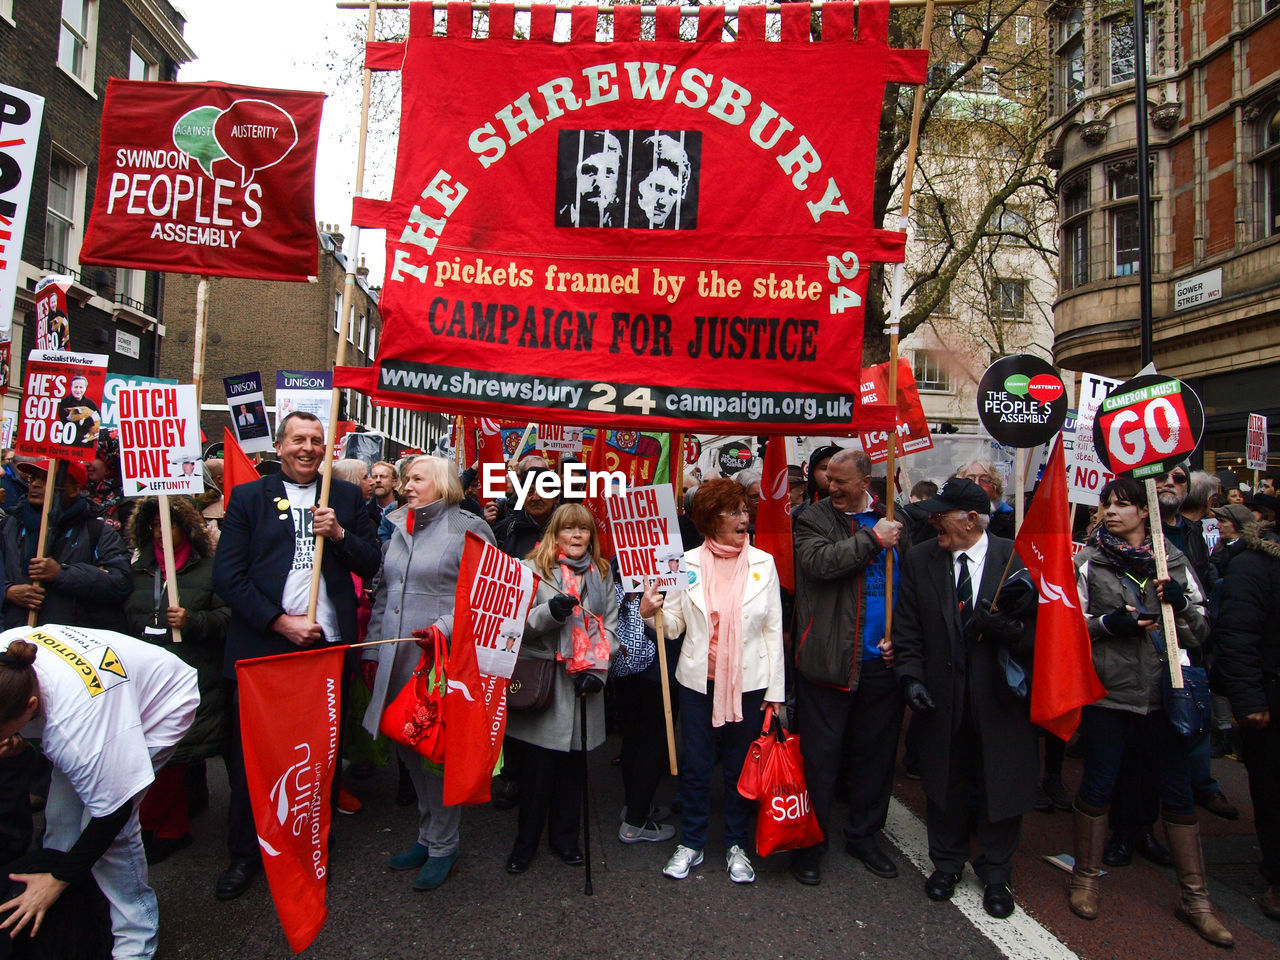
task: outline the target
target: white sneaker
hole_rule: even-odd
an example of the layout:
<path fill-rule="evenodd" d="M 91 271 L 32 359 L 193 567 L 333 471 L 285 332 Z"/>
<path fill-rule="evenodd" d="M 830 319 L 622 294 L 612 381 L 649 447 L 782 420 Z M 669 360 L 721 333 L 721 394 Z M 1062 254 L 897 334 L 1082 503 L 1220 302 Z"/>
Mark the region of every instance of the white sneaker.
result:
<path fill-rule="evenodd" d="M 755 872 L 748 856 L 744 850 L 738 845 L 733 845 L 728 849 L 726 857 L 727 871 L 731 880 L 736 883 L 745 884 L 753 883 L 755 879 Z"/>
<path fill-rule="evenodd" d="M 618 836 L 619 840 L 624 843 L 653 842 L 663 842 L 672 838 L 675 833 L 675 827 L 668 825 L 660 825 L 651 820 L 640 827 L 631 826 L 624 821 L 619 827 Z"/>
<path fill-rule="evenodd" d="M 702 851 L 693 849 L 680 844 L 663 869 L 663 874 L 674 879 L 682 879 L 688 876 L 690 869 L 700 865 L 704 858 Z"/>

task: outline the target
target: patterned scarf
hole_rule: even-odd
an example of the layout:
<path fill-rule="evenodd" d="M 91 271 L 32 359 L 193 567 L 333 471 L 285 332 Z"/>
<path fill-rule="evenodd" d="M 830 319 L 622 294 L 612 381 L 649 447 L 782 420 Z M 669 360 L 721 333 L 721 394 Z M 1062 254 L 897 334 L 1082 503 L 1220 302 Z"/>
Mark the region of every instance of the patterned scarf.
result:
<path fill-rule="evenodd" d="M 1106 530 L 1104 525 L 1099 525 L 1094 534 L 1094 541 L 1101 552 L 1110 558 L 1121 568 L 1144 578 L 1154 576 L 1156 571 L 1155 560 L 1150 535 L 1145 539 L 1141 547 L 1134 547 L 1124 540 Z"/>
<path fill-rule="evenodd" d="M 609 669 L 610 653 L 609 641 L 600 615 L 591 612 L 583 602 L 602 609 L 599 594 L 603 594 L 603 584 L 588 552 L 578 559 L 570 558 L 560 551 L 558 558 L 565 593 L 579 600 L 568 622 L 571 626 L 572 650 L 567 658 L 562 651 L 556 656 L 558 660 L 567 661 L 566 671 L 571 674 L 589 670 L 605 670 Z"/>

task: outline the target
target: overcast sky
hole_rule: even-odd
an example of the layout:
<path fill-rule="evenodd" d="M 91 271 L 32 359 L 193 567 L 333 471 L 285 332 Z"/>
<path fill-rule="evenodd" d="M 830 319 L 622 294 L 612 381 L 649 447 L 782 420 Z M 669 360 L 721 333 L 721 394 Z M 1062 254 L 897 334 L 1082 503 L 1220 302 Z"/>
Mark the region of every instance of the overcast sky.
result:
<path fill-rule="evenodd" d="M 179 71 L 179 81 L 217 80 L 237 84 L 322 92 L 326 94 L 316 172 L 316 220 L 340 224 L 347 235 L 347 253 L 351 252 L 349 221 L 356 160 L 356 132 L 358 127 L 360 92 L 358 79 L 346 90 L 339 90 L 339 71 L 325 69 L 331 53 L 340 50 L 352 55 L 359 47 L 352 33 L 363 34 L 364 11 L 338 10 L 333 0 L 177 0 L 176 6 L 187 18 L 184 35 L 198 57 Z M 364 231 L 360 251 L 371 271 L 371 282 L 381 282 L 384 238 L 383 231 Z"/>

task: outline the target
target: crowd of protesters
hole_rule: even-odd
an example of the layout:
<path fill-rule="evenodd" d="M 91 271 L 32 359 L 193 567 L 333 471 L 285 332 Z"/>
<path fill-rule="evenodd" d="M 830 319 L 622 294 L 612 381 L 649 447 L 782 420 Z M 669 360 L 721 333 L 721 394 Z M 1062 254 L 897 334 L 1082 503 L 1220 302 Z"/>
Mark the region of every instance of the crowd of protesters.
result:
<path fill-rule="evenodd" d="M 505 870 L 524 874 L 545 840 L 559 861 L 581 865 L 583 753 L 603 744 L 608 720 L 621 735 L 618 763 L 625 799 L 617 836 L 621 843 L 676 843 L 662 873 L 678 881 L 703 864 L 712 822 L 712 774 L 721 767 L 724 869 L 733 883 L 752 883 L 752 808 L 735 787 L 767 707 L 799 732 L 812 806 L 826 841 L 790 852 L 790 873 L 799 884 L 818 885 L 833 841 L 880 879 L 897 878 L 900 868 L 883 839 L 905 720 L 907 776 L 923 781 L 931 872 L 923 887 L 928 899 L 949 900 L 968 861 L 983 884 L 986 913 L 1004 919 L 1015 909 L 1011 866 L 1027 811 L 1071 810 L 1076 825 L 1069 907 L 1086 920 L 1102 912 L 1102 866 L 1126 866 L 1135 854 L 1174 867 L 1182 894 L 1176 914 L 1212 944 L 1233 944 L 1208 899 L 1195 808 L 1234 820 L 1240 815 L 1211 774 L 1209 759 L 1234 750 L 1246 763 L 1267 888 L 1261 910 L 1280 921 L 1280 741 L 1270 716 L 1280 705 L 1280 550 L 1273 479 L 1256 489 L 1180 465 L 1159 480 L 1159 527 L 1135 481 L 1108 483 L 1097 511 L 1078 525 L 1077 587 L 1105 697 L 1084 709 L 1074 755 L 1083 757 L 1083 781 L 1074 797 L 1061 780 L 1065 744 L 1031 725 L 1026 685 L 1033 682 L 1037 593 L 1013 549 L 1013 514 L 994 463 L 973 460 L 940 483 L 921 481 L 888 520 L 883 485 L 863 451 L 825 445 L 787 473 L 794 542 L 795 592 L 782 589 L 773 556 L 754 545 L 762 476 L 748 469 L 731 478 L 685 479 L 681 525 L 689 590 L 625 594 L 617 566 L 602 556 L 594 517 L 581 503 L 530 493 L 483 503 L 476 471 L 430 455 L 389 462 L 337 461 L 327 506 L 319 506 L 325 436 L 320 420 L 295 412 L 278 425 L 275 464 L 224 500 L 219 459 L 205 461 L 206 495 L 171 498 L 173 570 L 160 547 L 160 502 L 122 497 L 116 453 L 105 440 L 91 462 L 57 464 L 49 540 L 36 550 L 49 463 L 5 458 L 1 476 L 5 643 L 0 648 L 0 861 L 26 867 L 27 885 L 10 882 L 5 924 L 33 930 L 58 903 L 101 920 L 72 945 L 65 926 L 44 922 L 45 956 L 89 955 L 110 929 L 116 956 L 152 956 L 158 921 L 144 869 L 191 844 L 190 817 L 208 805 L 205 762 L 225 757 L 231 786 L 226 867 L 214 889 L 222 901 L 244 895 L 262 868 L 241 746 L 235 662 L 338 642 L 418 637 L 349 654 L 335 810 L 359 813 L 361 781 L 389 760 L 399 769 L 398 804 L 418 806 L 416 840 L 387 862 L 424 892 L 444 885 L 458 864 L 463 810 L 444 804 L 441 766 L 379 736 L 381 712 L 410 680 L 422 649 L 449 648 L 464 536 L 471 531 L 532 567 L 542 580 L 521 639 L 520 661 L 550 676 L 548 697 L 510 713 L 492 804 L 518 810 Z M 42 849 L 58 854 L 32 859 L 33 816 L 77 771 L 52 752 L 60 701 L 21 634 L 31 616 L 39 626 L 123 633 L 179 657 L 199 697 L 158 705 L 183 721 L 148 743 L 151 787 L 75 829 L 65 795 L 49 811 Z M 1183 663 L 1209 667 L 1215 696 L 1213 729 L 1197 739 L 1179 736 L 1163 715 L 1159 603 L 1172 605 Z M 682 755 L 678 791 L 667 805 L 657 799 L 668 761 L 658 642 L 664 642 Z M 608 659 L 571 674 L 565 666 L 583 637 Z M 314 618 L 307 615 L 315 537 L 326 538 Z M 1171 576 L 1156 578 L 1151 529 L 1164 534 Z M 18 731 L 43 717 L 46 761 Z M 517 464 L 522 483 L 553 467 L 535 454 Z M 887 631 L 886 582 L 893 576 L 893 631 Z M 176 577 L 181 605 L 170 605 L 166 585 Z"/>

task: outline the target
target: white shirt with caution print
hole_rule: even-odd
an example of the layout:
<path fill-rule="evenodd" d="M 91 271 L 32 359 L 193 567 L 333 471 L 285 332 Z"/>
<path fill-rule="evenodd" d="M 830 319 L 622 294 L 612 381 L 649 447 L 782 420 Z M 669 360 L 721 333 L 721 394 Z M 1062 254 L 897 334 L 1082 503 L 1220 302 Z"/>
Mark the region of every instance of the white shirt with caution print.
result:
<path fill-rule="evenodd" d="M 9 629 L 0 634 L 0 650 L 17 638 L 37 645 L 35 667 L 40 689 L 41 708 L 35 719 L 22 731 L 25 737 L 40 739 L 43 752 L 65 776 L 92 817 L 106 816 L 146 789 L 154 779 L 153 756 L 178 744 L 191 725 L 199 700 L 196 670 L 160 647 L 116 632 L 50 625 Z"/>

